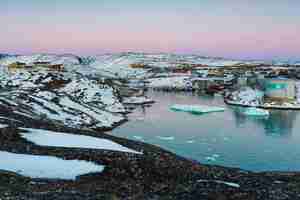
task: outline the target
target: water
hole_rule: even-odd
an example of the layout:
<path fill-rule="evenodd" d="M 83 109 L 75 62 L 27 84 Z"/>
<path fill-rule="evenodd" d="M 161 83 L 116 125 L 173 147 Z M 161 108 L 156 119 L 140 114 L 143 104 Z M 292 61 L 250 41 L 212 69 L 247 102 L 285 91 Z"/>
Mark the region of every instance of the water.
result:
<path fill-rule="evenodd" d="M 112 134 L 130 139 L 142 141 L 160 146 L 166 149 L 186 157 L 197 160 L 203 163 L 234 167 L 255 171 L 278 170 L 291 171 L 300 170 L 300 112 L 296 111 L 271 111 L 269 118 L 258 118 L 242 115 L 239 108 L 228 106 L 224 104 L 223 97 L 203 97 L 187 93 L 177 93 L 149 92 L 148 96 L 154 99 L 157 102 L 150 107 L 139 107 L 132 113 L 128 116 L 130 121 L 113 130 Z M 222 106 L 226 108 L 225 112 L 212 113 L 200 115 L 195 115 L 187 113 L 170 111 L 169 107 L 173 104 L 196 104 Z"/>

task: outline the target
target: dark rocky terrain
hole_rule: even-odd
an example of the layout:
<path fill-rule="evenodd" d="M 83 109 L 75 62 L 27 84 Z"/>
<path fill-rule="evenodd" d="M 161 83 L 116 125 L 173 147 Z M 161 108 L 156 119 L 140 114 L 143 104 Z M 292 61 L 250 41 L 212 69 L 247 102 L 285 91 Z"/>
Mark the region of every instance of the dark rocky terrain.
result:
<path fill-rule="evenodd" d="M 74 159 L 92 161 L 98 164 L 103 164 L 107 166 L 103 172 L 79 176 L 75 181 L 40 179 L 33 179 L 21 176 L 12 172 L 0 171 L 0 193 L 1 199 L 113 199 L 214 199 L 218 200 L 233 199 L 294 199 L 300 199 L 300 173 L 269 172 L 263 173 L 255 173 L 238 169 L 233 169 L 216 166 L 207 166 L 178 156 L 152 145 L 127 140 L 118 138 L 96 131 L 87 131 L 77 130 L 60 127 L 55 128 L 48 124 L 37 123 L 39 128 L 47 127 L 52 130 L 57 130 L 67 132 L 76 132 L 79 134 L 109 139 L 136 150 L 144 152 L 142 155 L 101 150 L 46 147 L 38 146 L 23 139 L 18 134 L 19 130 L 15 128 L 6 128 L 1 130 L 0 141 L 1 150 L 9 151 L 16 153 L 40 155 L 50 155 L 66 159 Z"/>

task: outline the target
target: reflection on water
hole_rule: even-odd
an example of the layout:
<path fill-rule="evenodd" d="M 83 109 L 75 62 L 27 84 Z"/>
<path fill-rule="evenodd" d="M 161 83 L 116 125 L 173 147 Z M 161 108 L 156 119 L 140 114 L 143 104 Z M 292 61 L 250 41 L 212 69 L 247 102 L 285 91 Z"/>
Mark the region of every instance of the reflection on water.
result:
<path fill-rule="evenodd" d="M 245 108 L 235 107 L 231 107 L 234 111 L 236 126 L 239 127 L 246 123 L 250 120 L 254 122 L 259 126 L 263 126 L 265 131 L 265 134 L 271 136 L 279 136 L 286 137 L 291 135 L 292 133 L 293 125 L 295 122 L 297 117 L 298 111 L 275 110 L 270 110 L 270 115 L 268 116 L 246 116 L 242 114 L 242 113 Z"/>
<path fill-rule="evenodd" d="M 269 118 L 265 124 L 265 133 L 268 135 L 284 136 L 288 136 L 292 134 L 293 124 L 295 123 L 298 111 L 273 111 Z"/>
<path fill-rule="evenodd" d="M 112 134 L 131 139 L 138 140 L 160 146 L 183 156 L 198 160 L 203 163 L 237 167 L 252 170 L 300 170 L 300 148 L 296 148 L 300 143 L 300 119 L 298 111 L 278 111 L 272 110 L 269 117 L 266 118 L 246 116 L 240 113 L 242 108 L 228 106 L 224 104 L 222 97 L 200 96 L 194 95 L 190 93 L 176 93 L 150 92 L 147 94 L 157 102 L 150 107 L 141 106 L 134 110 L 129 116 L 129 122 L 113 130 Z M 168 108 L 174 104 L 193 104 L 222 106 L 226 108 L 225 112 L 211 113 L 203 115 L 194 115 L 182 112 L 173 112 Z"/>

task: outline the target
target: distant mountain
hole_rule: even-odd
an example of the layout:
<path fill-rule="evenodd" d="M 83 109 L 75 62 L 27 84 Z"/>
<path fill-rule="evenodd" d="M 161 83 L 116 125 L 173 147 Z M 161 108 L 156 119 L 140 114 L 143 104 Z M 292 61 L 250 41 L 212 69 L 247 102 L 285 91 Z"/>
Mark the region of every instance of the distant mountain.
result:
<path fill-rule="evenodd" d="M 256 60 L 229 59 L 218 57 L 212 57 L 196 55 L 193 54 L 189 55 L 176 54 L 164 53 L 150 53 L 128 52 L 124 52 L 120 53 L 106 54 L 94 56 L 87 56 L 83 57 L 72 54 L 63 54 L 59 55 L 55 54 L 44 54 L 22 55 L 14 55 L 0 54 L 0 64 L 7 65 L 17 61 L 22 62 L 29 63 L 39 61 L 48 61 L 54 63 L 69 65 L 79 64 L 97 66 L 97 69 L 101 64 L 101 68 L 105 68 L 113 66 L 117 69 L 119 65 L 123 67 L 129 65 L 133 63 L 141 63 L 158 67 L 170 67 L 175 66 L 182 63 L 191 64 L 199 64 L 211 66 L 228 66 L 244 64 L 251 65 L 263 64 L 282 65 L 300 65 L 300 60 L 290 60 L 277 59 L 272 61 Z"/>
<path fill-rule="evenodd" d="M 34 62 L 41 61 L 51 62 L 55 64 L 62 64 L 69 65 L 80 64 L 81 60 L 82 59 L 78 56 L 71 54 L 55 55 L 57 54 L 35 54 L 31 55 L 2 55 L 0 62 L 0 64 L 4 65 L 8 65 L 15 62 L 23 62 L 29 64 Z"/>
<path fill-rule="evenodd" d="M 0 54 L 0 59 L 2 59 L 9 56 L 8 54 Z"/>

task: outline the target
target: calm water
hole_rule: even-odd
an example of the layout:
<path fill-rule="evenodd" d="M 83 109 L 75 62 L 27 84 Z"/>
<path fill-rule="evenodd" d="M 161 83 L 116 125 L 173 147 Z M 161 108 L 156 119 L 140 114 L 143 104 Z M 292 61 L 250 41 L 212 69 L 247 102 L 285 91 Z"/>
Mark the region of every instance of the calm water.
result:
<path fill-rule="evenodd" d="M 259 171 L 270 170 L 300 170 L 300 112 L 294 111 L 272 111 L 269 118 L 260 118 L 248 117 L 241 115 L 239 109 L 230 106 L 224 105 L 222 97 L 201 97 L 186 93 L 175 93 L 149 92 L 148 96 L 153 98 L 157 102 L 150 107 L 138 107 L 133 113 L 129 115 L 129 122 L 115 129 L 112 134 L 157 145 L 183 156 L 197 160 L 203 163 L 235 167 L 251 170 Z M 170 111 L 169 107 L 173 104 L 196 104 L 222 106 L 226 108 L 225 112 L 212 113 L 201 115 L 195 115 L 187 113 Z"/>

